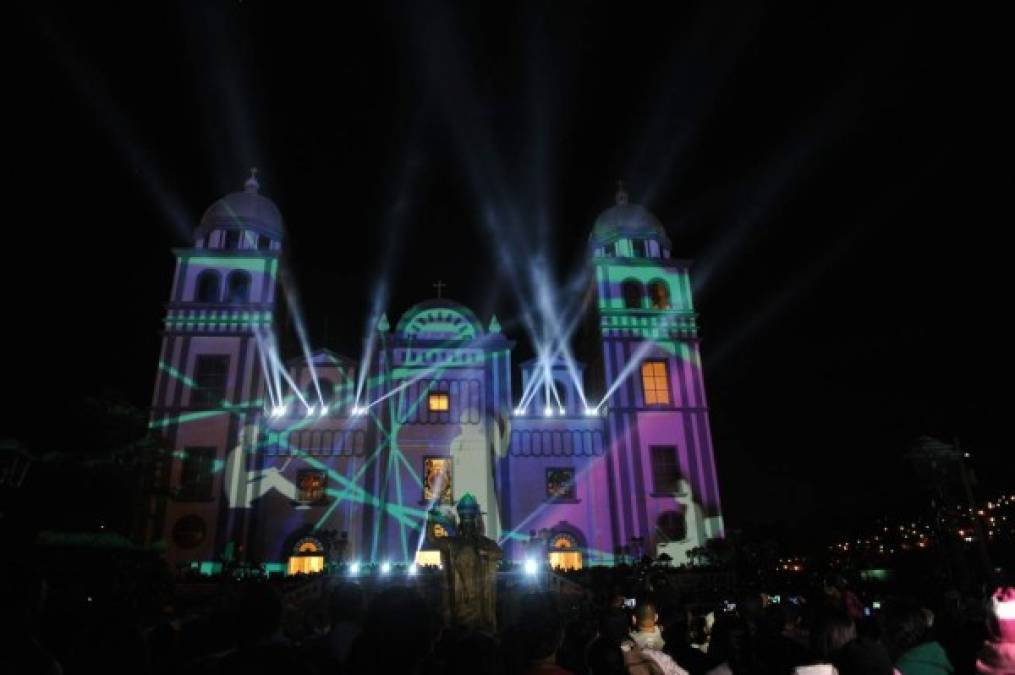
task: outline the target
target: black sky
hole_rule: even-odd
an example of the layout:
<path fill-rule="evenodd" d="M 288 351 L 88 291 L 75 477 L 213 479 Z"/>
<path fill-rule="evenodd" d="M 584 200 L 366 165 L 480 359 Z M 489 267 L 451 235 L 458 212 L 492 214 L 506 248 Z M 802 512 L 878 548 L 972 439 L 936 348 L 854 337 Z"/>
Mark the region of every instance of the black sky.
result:
<path fill-rule="evenodd" d="M 733 524 L 846 521 L 912 505 L 912 489 L 900 455 L 919 434 L 958 435 L 975 456 L 985 492 L 1011 486 L 1006 441 L 1007 292 L 1011 109 L 995 21 L 951 8 L 763 7 L 734 4 L 439 3 L 232 3 L 29 4 L 12 11 L 17 33 L 7 71 L 7 252 L 9 403 L 1 432 L 38 446 L 73 447 L 74 430 L 54 427 L 62 406 L 105 391 L 146 406 L 154 377 L 161 316 L 172 276 L 172 253 L 214 199 L 241 186 L 248 166 L 259 166 L 263 191 L 278 203 L 287 221 L 289 259 L 314 342 L 357 356 L 373 290 L 384 277 L 390 286 L 389 317 L 431 294 L 436 279 L 447 281 L 449 295 L 510 326 L 518 305 L 496 261 L 502 249 L 520 263 L 546 254 L 562 281 L 580 260 L 594 216 L 609 204 L 618 177 L 667 224 L 677 255 L 694 259 L 708 391 L 727 518 Z M 490 236 L 489 215 L 530 246 L 518 249 Z M 518 329 L 518 360 L 528 350 Z"/>

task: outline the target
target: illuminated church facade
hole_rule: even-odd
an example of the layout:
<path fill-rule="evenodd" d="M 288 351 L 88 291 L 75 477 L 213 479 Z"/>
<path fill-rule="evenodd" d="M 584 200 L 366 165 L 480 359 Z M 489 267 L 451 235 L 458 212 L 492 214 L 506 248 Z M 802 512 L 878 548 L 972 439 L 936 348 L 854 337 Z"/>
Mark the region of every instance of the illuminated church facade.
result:
<path fill-rule="evenodd" d="M 203 215 L 190 248 L 175 249 L 176 269 L 166 313 L 150 422 L 170 452 L 154 478 L 156 486 L 146 517 L 148 542 L 165 541 L 169 560 L 176 564 L 242 560 L 294 572 L 319 570 L 325 561 L 429 563 L 425 532 L 442 535 L 438 522 L 466 492 L 479 501 L 486 535 L 500 542 L 508 559 L 543 558 L 559 568 L 613 563 L 620 559 L 666 552 L 678 563 L 687 561 L 686 551 L 724 533 L 687 260 L 673 258 L 667 233 L 657 218 L 623 193 L 595 221 L 587 251 L 593 297 L 587 320 L 595 331 L 598 385 L 609 396 L 596 408 L 584 400 L 586 366 L 575 362 L 534 360 L 521 364 L 521 392 L 512 391 L 512 342 L 494 317 L 482 317 L 447 297 L 422 301 L 394 320 L 379 316 L 363 356 L 353 359 L 321 349 L 295 361 L 281 361 L 274 336 L 282 324 L 278 269 L 285 242 L 282 215 L 252 175 L 243 190 L 218 199 Z"/>

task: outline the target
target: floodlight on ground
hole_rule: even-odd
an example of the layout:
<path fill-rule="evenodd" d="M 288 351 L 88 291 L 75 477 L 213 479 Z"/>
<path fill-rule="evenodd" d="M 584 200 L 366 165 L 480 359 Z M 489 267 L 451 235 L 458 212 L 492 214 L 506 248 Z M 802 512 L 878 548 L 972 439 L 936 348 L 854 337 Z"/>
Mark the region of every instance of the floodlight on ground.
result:
<path fill-rule="evenodd" d="M 561 416 L 565 416 L 566 413 L 565 408 L 561 407 L 558 410 L 559 415 Z"/>
<path fill-rule="evenodd" d="M 521 407 L 514 409 L 514 414 L 517 416 L 524 416 L 526 413 L 525 409 Z"/>
<path fill-rule="evenodd" d="M 585 416 L 593 417 L 598 415 L 599 413 L 598 409 L 590 407 L 586 407 L 584 412 Z"/>
<path fill-rule="evenodd" d="M 388 574 L 391 570 L 391 566 L 390 562 L 385 561 L 380 565 L 380 570 L 382 574 Z"/>
<path fill-rule="evenodd" d="M 353 576 L 357 575 L 360 570 L 360 564 L 357 562 L 352 562 L 349 567 L 349 574 Z"/>
<path fill-rule="evenodd" d="M 544 417 L 552 417 L 553 415 L 553 411 L 552 407 L 548 406 L 546 406 L 543 411 L 544 415 Z"/>
<path fill-rule="evenodd" d="M 524 571 L 526 575 L 531 576 L 535 576 L 538 572 L 538 565 L 536 561 L 530 558 L 525 560 L 524 565 Z"/>
<path fill-rule="evenodd" d="M 418 570 L 417 565 L 414 563 L 408 566 L 407 572 L 409 576 L 416 576 Z"/>

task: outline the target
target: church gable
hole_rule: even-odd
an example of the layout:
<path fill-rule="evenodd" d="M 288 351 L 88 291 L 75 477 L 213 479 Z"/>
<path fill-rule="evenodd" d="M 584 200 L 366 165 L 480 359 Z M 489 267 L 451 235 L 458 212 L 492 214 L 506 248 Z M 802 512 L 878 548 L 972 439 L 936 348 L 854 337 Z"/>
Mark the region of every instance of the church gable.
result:
<path fill-rule="evenodd" d="M 445 301 L 432 302 L 423 303 L 414 307 L 405 313 L 399 323 L 397 330 L 404 338 L 412 340 L 473 340 L 482 333 L 482 327 L 475 315 L 465 307 Z"/>

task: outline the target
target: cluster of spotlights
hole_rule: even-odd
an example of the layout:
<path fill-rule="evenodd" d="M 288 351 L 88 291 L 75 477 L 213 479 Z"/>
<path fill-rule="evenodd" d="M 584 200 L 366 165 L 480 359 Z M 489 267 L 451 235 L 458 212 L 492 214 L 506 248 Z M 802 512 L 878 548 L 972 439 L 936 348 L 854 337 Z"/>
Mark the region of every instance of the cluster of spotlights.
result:
<path fill-rule="evenodd" d="M 287 406 L 283 405 L 278 405 L 272 407 L 269 412 L 269 416 L 273 418 L 277 418 L 284 417 L 287 413 Z"/>
<path fill-rule="evenodd" d="M 362 416 L 366 414 L 368 409 L 364 406 L 357 406 L 352 407 L 351 414 L 353 416 Z"/>
<path fill-rule="evenodd" d="M 566 416 L 566 410 L 563 406 L 556 409 L 550 406 L 545 406 L 542 411 L 544 417 L 562 416 Z M 583 414 L 588 417 L 595 417 L 605 413 L 605 409 L 598 407 L 586 407 Z M 514 416 L 526 416 L 527 410 L 523 407 L 518 407 L 514 409 Z"/>
<path fill-rule="evenodd" d="M 316 415 L 322 417 L 327 415 L 329 411 L 329 407 L 323 404 L 319 407 L 313 406 L 308 406 L 306 413 L 306 417 L 312 417 Z"/>
<path fill-rule="evenodd" d="M 363 571 L 360 561 L 349 563 L 347 570 L 349 576 L 357 576 Z M 375 569 L 382 575 L 390 575 L 393 570 L 393 564 L 389 561 L 384 561 Z M 405 568 L 407 576 L 417 576 L 418 571 L 418 567 L 414 562 Z"/>

